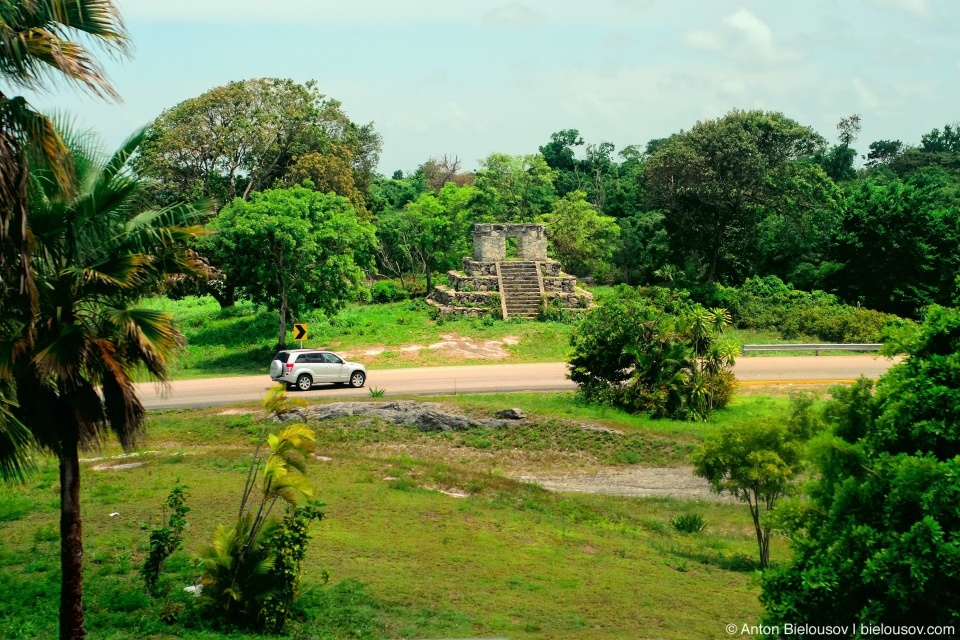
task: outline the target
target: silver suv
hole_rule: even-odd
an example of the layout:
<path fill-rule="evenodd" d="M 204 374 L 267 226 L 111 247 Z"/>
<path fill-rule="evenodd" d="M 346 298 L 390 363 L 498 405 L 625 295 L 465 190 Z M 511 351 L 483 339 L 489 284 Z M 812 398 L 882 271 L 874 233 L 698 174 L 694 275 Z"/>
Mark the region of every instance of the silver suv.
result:
<path fill-rule="evenodd" d="M 283 382 L 302 391 L 310 390 L 315 383 L 335 383 L 344 384 L 357 388 L 363 387 L 366 379 L 365 365 L 346 361 L 330 351 L 311 349 L 292 349 L 278 352 L 270 365 L 270 376 L 273 381 Z"/>

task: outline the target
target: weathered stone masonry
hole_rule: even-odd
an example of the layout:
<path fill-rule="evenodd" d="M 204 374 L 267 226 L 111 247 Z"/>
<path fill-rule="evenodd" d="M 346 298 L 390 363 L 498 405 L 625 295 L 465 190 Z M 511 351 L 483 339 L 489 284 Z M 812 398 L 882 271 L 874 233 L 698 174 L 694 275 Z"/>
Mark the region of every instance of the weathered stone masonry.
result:
<path fill-rule="evenodd" d="M 576 286 L 576 278 L 562 272 L 559 263 L 547 257 L 547 239 L 545 226 L 537 224 L 475 224 L 474 229 L 474 256 L 463 258 L 463 272 L 449 271 L 447 285 L 436 285 L 426 300 L 445 314 L 479 316 L 499 311 L 505 317 L 535 317 L 542 302 L 558 299 L 568 308 L 586 308 L 592 304 L 592 295 Z M 506 240 L 515 237 L 518 257 L 512 260 L 506 260 Z"/>

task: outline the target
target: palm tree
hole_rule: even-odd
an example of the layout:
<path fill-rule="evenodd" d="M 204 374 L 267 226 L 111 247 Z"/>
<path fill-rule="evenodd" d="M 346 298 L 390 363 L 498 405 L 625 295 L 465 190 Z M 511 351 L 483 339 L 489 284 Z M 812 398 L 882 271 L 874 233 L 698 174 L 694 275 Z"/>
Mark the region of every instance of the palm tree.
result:
<path fill-rule="evenodd" d="M 0 343 L 0 371 L 10 371 L 18 405 L 12 412 L 31 433 L 37 444 L 57 456 L 60 464 L 62 585 L 60 615 L 60 638 L 84 638 L 82 595 L 82 547 L 79 493 L 80 485 L 79 450 L 98 446 L 113 434 L 125 449 L 134 446 L 143 428 L 145 411 L 135 392 L 132 373 L 140 368 L 159 381 L 166 380 L 166 364 L 184 340 L 169 315 L 133 306 L 144 293 L 154 291 L 167 275 L 192 271 L 192 262 L 184 241 L 202 232 L 198 222 L 209 212 L 209 205 L 179 205 L 163 209 L 136 212 L 140 181 L 131 174 L 126 164 L 144 137 L 142 129 L 112 155 L 104 154 L 92 135 L 64 134 L 73 156 L 71 195 L 65 195 L 50 168 L 40 164 L 31 164 L 29 216 L 34 237 L 31 266 L 38 287 L 37 305 L 33 321 Z"/>
<path fill-rule="evenodd" d="M 67 192 L 71 187 L 71 160 L 69 151 L 49 118 L 33 110 L 24 97 L 11 95 L 9 88 L 42 90 L 49 80 L 66 79 L 101 97 L 116 98 L 116 94 L 105 78 L 100 66 L 85 47 L 71 38 L 81 35 L 111 51 L 125 52 L 129 42 L 115 5 L 111 0 L 0 0 L 0 317 L 9 322 L 16 320 L 31 330 L 34 325 L 32 318 L 37 309 L 37 293 L 31 261 L 33 238 L 28 213 L 29 156 L 46 166 L 56 183 Z M 28 461 L 29 452 L 21 429 L 0 410 L 0 475 L 3 479 L 18 478 Z M 0 368 L 0 406 L 10 407 L 9 372 Z M 28 344 L 34 338 L 29 329 L 26 338 Z"/>
<path fill-rule="evenodd" d="M 84 46 L 71 38 L 82 35 L 109 50 L 126 52 L 129 41 L 113 0 L 0 0 L 0 147 L 0 275 L 7 290 L 16 282 L 16 290 L 33 303 L 34 292 L 29 262 L 31 235 L 27 217 L 26 190 L 28 179 L 27 150 L 31 151 L 52 169 L 52 173 L 60 187 L 69 188 L 70 159 L 68 151 L 48 118 L 34 111 L 23 97 L 8 95 L 2 84 L 33 90 L 43 89 L 47 80 L 66 79 L 101 97 L 112 99 L 118 96 L 105 78 L 100 66 Z"/>

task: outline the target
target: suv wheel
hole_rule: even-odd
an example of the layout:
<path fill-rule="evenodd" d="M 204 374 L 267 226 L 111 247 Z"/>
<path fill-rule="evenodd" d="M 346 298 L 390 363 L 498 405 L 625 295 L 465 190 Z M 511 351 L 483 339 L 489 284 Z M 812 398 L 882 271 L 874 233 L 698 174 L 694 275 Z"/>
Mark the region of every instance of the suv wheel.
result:
<path fill-rule="evenodd" d="M 364 386 L 365 380 L 365 375 L 362 371 L 357 371 L 351 374 L 349 383 L 351 387 L 356 388 L 360 388 Z"/>
<path fill-rule="evenodd" d="M 307 374 L 301 374 L 297 379 L 296 384 L 297 388 L 303 391 L 307 391 L 311 389 L 313 382 L 311 376 Z"/>

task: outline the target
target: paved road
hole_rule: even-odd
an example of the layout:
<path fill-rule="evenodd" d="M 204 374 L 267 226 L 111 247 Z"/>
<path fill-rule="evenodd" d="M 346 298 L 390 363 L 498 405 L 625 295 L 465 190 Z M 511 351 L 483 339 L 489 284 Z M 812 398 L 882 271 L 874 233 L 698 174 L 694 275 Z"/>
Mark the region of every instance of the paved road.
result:
<path fill-rule="evenodd" d="M 387 395 L 474 393 L 501 391 L 547 391 L 576 389 L 575 385 L 565 378 L 567 367 L 566 363 L 539 363 L 535 364 L 504 364 L 381 370 L 369 371 L 368 385 L 385 389 Z M 849 381 L 862 375 L 875 378 L 887 370 L 892 363 L 887 359 L 875 356 L 833 356 L 743 357 L 736 363 L 735 374 L 740 381 L 747 384 Z M 258 401 L 272 384 L 267 374 L 260 376 L 234 377 L 176 381 L 164 392 L 155 385 L 148 383 L 138 385 L 140 396 L 148 409 L 213 406 Z M 344 397 L 369 398 L 368 389 L 354 389 L 326 385 L 298 395 L 308 398 Z"/>

